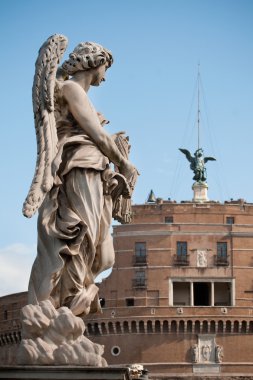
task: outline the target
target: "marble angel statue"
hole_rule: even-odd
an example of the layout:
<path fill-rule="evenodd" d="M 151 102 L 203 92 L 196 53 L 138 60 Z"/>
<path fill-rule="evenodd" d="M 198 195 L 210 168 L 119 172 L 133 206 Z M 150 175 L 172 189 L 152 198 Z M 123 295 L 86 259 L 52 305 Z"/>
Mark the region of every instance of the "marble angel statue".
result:
<path fill-rule="evenodd" d="M 31 273 L 28 293 L 29 303 L 36 304 L 45 300 L 50 300 L 56 309 L 66 305 L 74 315 L 83 315 L 99 310 L 98 289 L 94 282 L 97 275 L 114 264 L 114 252 L 111 234 L 109 230 L 112 216 L 125 224 L 131 220 L 130 203 L 138 172 L 128 159 L 129 147 L 128 139 L 122 132 L 111 137 L 103 127 L 107 122 L 101 113 L 97 113 L 87 94 L 90 86 L 99 86 L 105 79 L 106 70 L 113 64 L 112 53 L 97 43 L 88 42 L 79 44 L 59 68 L 58 65 L 67 47 L 67 37 L 57 34 L 50 37 L 41 47 L 36 64 L 33 88 L 33 104 L 38 151 L 35 175 L 23 208 L 24 216 L 31 217 L 38 209 L 38 251 Z"/>

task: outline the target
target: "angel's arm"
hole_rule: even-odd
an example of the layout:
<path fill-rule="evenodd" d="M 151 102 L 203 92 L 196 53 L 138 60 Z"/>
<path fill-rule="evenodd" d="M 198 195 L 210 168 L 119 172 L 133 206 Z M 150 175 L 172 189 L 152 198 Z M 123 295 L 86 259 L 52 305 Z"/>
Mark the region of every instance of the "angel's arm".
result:
<path fill-rule="evenodd" d="M 115 143 L 111 137 L 103 127 L 102 129 L 98 117 L 94 111 L 91 107 L 89 100 L 87 95 L 80 85 L 70 81 L 68 81 L 63 85 L 62 92 L 63 96 L 67 102 L 71 113 L 80 126 L 84 131 L 94 142 L 98 147 L 109 159 L 112 162 L 117 166 L 122 174 L 127 176 L 128 171 L 133 171 L 134 169 L 133 165 L 127 160 L 123 156 L 120 152 Z"/>

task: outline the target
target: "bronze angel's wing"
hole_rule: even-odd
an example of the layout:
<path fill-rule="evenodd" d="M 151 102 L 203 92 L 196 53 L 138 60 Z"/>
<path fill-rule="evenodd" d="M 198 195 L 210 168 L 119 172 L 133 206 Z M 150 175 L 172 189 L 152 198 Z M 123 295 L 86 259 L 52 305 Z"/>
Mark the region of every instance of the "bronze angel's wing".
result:
<path fill-rule="evenodd" d="M 216 159 L 212 157 L 205 157 L 204 159 L 204 163 L 208 162 L 209 161 L 216 161 Z"/>
<path fill-rule="evenodd" d="M 52 162 L 57 152 L 57 141 L 58 143 L 54 111 L 54 93 L 56 73 L 59 62 L 66 49 L 68 40 L 65 36 L 56 34 L 47 39 L 47 41 L 41 46 L 35 67 L 35 71 L 32 94 L 33 94 L 33 106 L 37 143 L 37 157 L 35 173 L 30 189 L 23 206 L 23 214 L 27 217 L 31 217 L 41 205 L 47 193 L 53 186 Z"/>
<path fill-rule="evenodd" d="M 191 155 L 189 151 L 188 150 L 179 148 L 180 151 L 184 154 L 185 154 L 185 155 L 189 162 L 192 162 L 194 159 Z"/>

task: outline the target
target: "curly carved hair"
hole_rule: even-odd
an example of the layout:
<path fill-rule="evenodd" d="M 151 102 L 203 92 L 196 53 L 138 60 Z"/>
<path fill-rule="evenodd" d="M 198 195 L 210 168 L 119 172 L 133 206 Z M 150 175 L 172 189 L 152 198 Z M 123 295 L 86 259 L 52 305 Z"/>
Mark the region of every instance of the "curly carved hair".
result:
<path fill-rule="evenodd" d="M 111 52 L 105 48 L 98 44 L 93 42 L 84 42 L 86 43 L 81 43 L 77 45 L 73 52 L 69 55 L 69 59 L 63 62 L 62 67 L 65 72 L 69 75 L 73 75 L 75 72 L 80 71 L 88 70 L 92 68 L 95 68 L 103 64 L 108 63 L 108 68 L 113 64 L 113 58 Z"/>

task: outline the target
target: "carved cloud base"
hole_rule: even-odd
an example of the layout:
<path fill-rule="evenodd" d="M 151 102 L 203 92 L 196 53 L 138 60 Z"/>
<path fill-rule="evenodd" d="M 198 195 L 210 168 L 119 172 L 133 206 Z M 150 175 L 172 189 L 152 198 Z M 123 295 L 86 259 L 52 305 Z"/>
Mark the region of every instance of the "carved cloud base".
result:
<path fill-rule="evenodd" d="M 22 340 L 19 348 L 17 360 L 19 365 L 75 365 L 101 367 L 108 366 L 102 355 L 104 351 L 104 347 L 98 344 L 93 343 L 83 335 L 85 328 L 84 322 L 81 318 L 77 317 L 66 307 L 62 307 L 56 310 L 50 300 L 39 302 L 39 305 L 27 305 L 21 309 L 22 335 Z"/>

